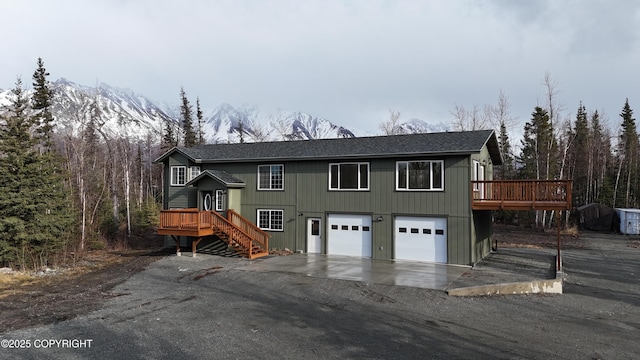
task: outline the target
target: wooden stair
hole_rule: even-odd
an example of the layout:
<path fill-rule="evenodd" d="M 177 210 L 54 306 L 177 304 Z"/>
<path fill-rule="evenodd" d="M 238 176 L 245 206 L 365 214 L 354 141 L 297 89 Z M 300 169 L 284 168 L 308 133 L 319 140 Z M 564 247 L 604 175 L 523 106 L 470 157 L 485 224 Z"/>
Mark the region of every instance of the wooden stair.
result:
<path fill-rule="evenodd" d="M 230 235 L 219 228 L 214 228 L 214 231 L 213 235 L 217 237 L 226 244 L 228 248 L 236 253 L 249 258 L 256 258 L 268 255 L 270 253 L 266 250 L 257 245 L 253 245 L 250 249 L 243 246 L 240 242 L 234 241 Z"/>
<path fill-rule="evenodd" d="M 215 236 L 209 236 L 202 241 L 198 246 L 197 251 L 200 254 L 216 255 L 216 256 L 240 258 L 243 255 L 230 248 L 229 245 L 225 241 Z"/>
<path fill-rule="evenodd" d="M 170 235 L 176 241 L 178 254 L 180 253 L 179 236 L 190 236 L 195 238 L 192 244 L 192 250 L 195 257 L 197 246 L 204 237 L 214 235 L 227 244 L 228 248 L 245 257 L 253 259 L 269 255 L 268 241 L 269 235 L 232 209 L 227 210 L 228 219 L 213 211 L 200 211 L 196 209 L 180 209 L 176 210 L 162 210 L 157 234 L 164 235 Z"/>
<path fill-rule="evenodd" d="M 212 212 L 213 216 L 213 234 L 228 244 L 229 248 L 250 259 L 253 259 L 269 255 L 268 244 L 268 234 L 230 208 L 227 212 L 228 218 L 225 218 L 216 212 Z"/>

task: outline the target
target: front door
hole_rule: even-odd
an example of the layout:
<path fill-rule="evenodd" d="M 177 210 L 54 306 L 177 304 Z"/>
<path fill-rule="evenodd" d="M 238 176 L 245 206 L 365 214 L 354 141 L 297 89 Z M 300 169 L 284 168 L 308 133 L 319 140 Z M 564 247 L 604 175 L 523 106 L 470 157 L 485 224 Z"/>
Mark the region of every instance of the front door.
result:
<path fill-rule="evenodd" d="M 210 191 L 203 191 L 202 194 L 202 205 L 201 210 L 207 211 L 211 211 L 213 202 L 212 196 L 212 192 Z"/>
<path fill-rule="evenodd" d="M 307 253 L 321 253 L 321 218 L 309 218 L 307 221 Z"/>

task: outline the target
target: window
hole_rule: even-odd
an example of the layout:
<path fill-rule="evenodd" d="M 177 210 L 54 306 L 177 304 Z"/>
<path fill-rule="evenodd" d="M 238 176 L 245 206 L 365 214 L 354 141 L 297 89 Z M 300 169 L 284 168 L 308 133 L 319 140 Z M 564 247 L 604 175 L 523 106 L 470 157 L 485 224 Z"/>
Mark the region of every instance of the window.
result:
<path fill-rule="evenodd" d="M 314 236 L 319 236 L 320 234 L 320 221 L 318 220 L 312 220 L 311 223 L 311 235 Z"/>
<path fill-rule="evenodd" d="M 223 190 L 216 190 L 216 194 L 215 192 L 216 198 L 216 203 L 215 210 L 218 211 L 223 211 L 224 209 L 224 205 L 225 191 Z"/>
<path fill-rule="evenodd" d="M 171 174 L 171 186 L 184 186 L 186 183 L 186 167 L 184 166 L 172 166 L 170 170 Z"/>
<path fill-rule="evenodd" d="M 204 196 L 203 199 L 203 205 L 202 207 L 204 211 L 209 211 L 211 210 L 212 200 L 211 195 L 208 191 Z"/>
<path fill-rule="evenodd" d="M 404 162 L 396 162 L 397 184 L 396 190 L 444 190 L 444 180 L 443 161 L 408 161 Z"/>
<path fill-rule="evenodd" d="M 485 168 L 483 164 L 482 166 L 479 161 L 473 159 L 472 179 L 478 181 L 483 181 L 484 179 Z M 484 199 L 484 186 L 478 183 L 474 183 L 473 187 L 473 191 L 476 193 L 475 196 L 476 199 Z"/>
<path fill-rule="evenodd" d="M 195 179 L 199 174 L 200 176 L 201 171 L 199 166 L 191 166 L 190 169 L 189 180 Z"/>
<path fill-rule="evenodd" d="M 345 163 L 335 164 L 329 164 L 329 190 L 369 190 L 369 163 Z"/>
<path fill-rule="evenodd" d="M 284 190 L 284 165 L 258 165 L 258 190 Z"/>
<path fill-rule="evenodd" d="M 266 210 L 260 209 L 257 211 L 258 219 L 258 227 L 264 230 L 283 231 L 283 210 Z"/>

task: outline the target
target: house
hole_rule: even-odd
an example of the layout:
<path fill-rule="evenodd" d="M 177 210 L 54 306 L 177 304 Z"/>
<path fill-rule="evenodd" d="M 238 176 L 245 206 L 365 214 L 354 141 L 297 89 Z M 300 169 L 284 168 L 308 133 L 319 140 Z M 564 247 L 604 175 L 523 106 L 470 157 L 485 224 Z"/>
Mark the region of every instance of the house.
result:
<path fill-rule="evenodd" d="M 473 131 L 257 143 L 217 144 L 173 148 L 155 160 L 164 165 L 164 208 L 158 233 L 173 236 L 178 245 L 188 237 L 192 239 L 194 254 L 198 241 L 207 236 L 218 236 L 251 258 L 266 254 L 267 249 L 289 249 L 299 252 L 342 255 L 379 259 L 409 260 L 458 264 L 473 264 L 491 251 L 492 209 L 509 209 L 510 204 L 517 204 L 517 209 L 534 208 L 523 186 L 524 182 L 509 183 L 502 187 L 492 183 L 493 167 L 502 163 L 496 135 L 492 130 Z M 555 183 L 535 193 L 557 194 L 561 191 Z M 535 198 L 539 204 L 553 204 L 555 199 Z M 509 201 L 499 198 L 509 194 Z"/>

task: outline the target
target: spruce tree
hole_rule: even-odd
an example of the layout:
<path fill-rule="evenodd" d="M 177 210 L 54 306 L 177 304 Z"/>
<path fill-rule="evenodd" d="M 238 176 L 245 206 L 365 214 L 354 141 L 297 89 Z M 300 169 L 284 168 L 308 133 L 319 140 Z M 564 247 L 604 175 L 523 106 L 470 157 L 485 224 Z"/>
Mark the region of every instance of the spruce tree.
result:
<path fill-rule="evenodd" d="M 40 152 L 43 142 L 41 122 L 37 124 L 29 114 L 29 101 L 19 79 L 11 92 L 12 98 L 0 129 L 0 152 L 3 156 L 0 169 L 0 214 L 0 251 L 2 262 L 26 268 L 35 268 L 50 265 L 55 255 L 62 250 L 68 239 L 68 232 L 72 219 L 60 157 L 53 151 Z M 33 103 L 50 103 L 51 99 L 42 98 L 38 99 L 31 99 Z M 52 144 L 50 136 L 44 144 Z M 35 93 L 34 96 L 39 96 L 43 93 Z"/>
<path fill-rule="evenodd" d="M 532 115 L 531 121 L 526 123 L 524 129 L 521 154 L 518 160 L 521 164 L 520 171 L 520 178 L 546 179 L 551 175 L 546 171 L 547 167 L 548 149 L 555 149 L 555 142 L 548 112 L 540 107 L 536 107 Z"/>
<path fill-rule="evenodd" d="M 46 243 L 52 253 L 60 252 L 64 246 L 69 245 L 68 238 L 74 228 L 73 223 L 71 195 L 68 188 L 65 160 L 54 148 L 54 118 L 51 111 L 54 101 L 54 92 L 48 79 L 49 73 L 45 70 L 43 62 L 40 57 L 37 62 L 37 68 L 33 76 L 34 91 L 31 99 L 32 107 L 39 121 L 35 125 L 36 140 L 39 141 L 39 146 L 46 150 L 38 155 L 39 166 L 36 180 L 43 195 L 38 199 L 39 206 L 46 214 L 40 217 L 38 225 L 42 233 L 41 237 Z"/>
<path fill-rule="evenodd" d="M 164 132 L 161 145 L 161 150 L 166 150 L 174 147 L 178 145 L 177 137 L 174 131 L 174 126 L 171 120 L 166 120 L 165 125 Z"/>
<path fill-rule="evenodd" d="M 577 207 L 586 204 L 587 200 L 588 178 L 588 173 L 590 165 L 589 148 L 589 133 L 588 118 L 585 106 L 580 102 L 576 116 L 573 132 L 573 142 L 571 146 L 572 171 L 573 185 L 573 205 Z"/>
<path fill-rule="evenodd" d="M 518 178 L 529 179 L 549 179 L 554 173 L 557 164 L 554 157 L 557 146 L 550 121 L 549 113 L 540 107 L 536 107 L 533 113 L 530 121 L 525 124 L 522 142 L 522 148 L 520 157 L 518 159 L 520 166 L 518 173 Z M 544 226 L 546 223 L 545 212 L 535 211 L 535 224 Z"/>
<path fill-rule="evenodd" d="M 196 101 L 196 115 L 198 127 L 197 136 L 197 144 L 204 144 L 206 143 L 204 131 L 204 119 L 202 110 L 201 110 L 199 98 L 197 98 Z"/>
<path fill-rule="evenodd" d="M 499 147 L 503 161 L 502 165 L 496 166 L 494 168 L 496 180 L 512 180 L 514 177 L 514 159 L 505 122 L 503 120 L 500 125 L 500 130 L 498 138 Z M 514 211 L 502 210 L 495 211 L 495 220 L 498 222 L 509 223 L 513 222 L 514 216 Z"/>
<path fill-rule="evenodd" d="M 28 103 L 21 79 L 17 78 L 15 86 L 11 91 L 11 101 L 0 124 L 0 153 L 2 157 L 0 164 L 0 224 L 0 254 L 5 265 L 20 265 L 25 266 L 28 260 L 24 256 L 20 256 L 23 250 L 30 250 L 30 240 L 29 222 L 36 220 L 31 199 L 33 195 L 26 181 L 35 173 L 36 155 L 32 148 L 36 143 L 30 135 L 31 122 L 27 115 Z"/>
<path fill-rule="evenodd" d="M 630 106 L 627 98 L 621 113 L 622 121 L 618 145 L 618 151 L 619 170 L 616 179 L 616 191 L 614 205 L 624 204 L 625 207 L 634 207 L 638 205 L 638 148 L 638 135 L 634 117 L 633 116 L 633 111 Z"/>
<path fill-rule="evenodd" d="M 514 163 L 513 165 L 514 159 L 511 147 L 507 130 L 505 122 L 500 125 L 500 132 L 498 138 L 499 146 L 503 159 L 503 164 L 497 167 L 497 179 L 501 180 L 505 180 L 512 179 L 513 175 Z"/>
<path fill-rule="evenodd" d="M 193 122 L 193 110 L 191 105 L 189 101 L 183 88 L 181 88 L 180 92 L 181 102 L 181 106 L 180 110 L 181 120 L 182 129 L 184 134 L 184 146 L 189 147 L 196 145 L 197 141 L 197 138 Z"/>
<path fill-rule="evenodd" d="M 3 160 L 0 164 L 0 171 L 3 175 L 0 179 L 0 242 L 6 248 L 0 251 L 4 257 L 4 261 L 25 268 L 32 268 L 46 266 L 51 262 L 53 255 L 60 251 L 66 239 L 65 232 L 69 225 L 69 214 L 63 188 L 64 184 L 56 174 L 56 164 L 52 155 L 39 153 L 36 149 L 38 138 L 31 135 L 34 123 L 27 114 L 28 100 L 22 88 L 22 83 L 19 79 L 15 87 L 11 92 L 13 96 L 3 125 L 0 129 L 0 151 L 3 155 Z"/>
<path fill-rule="evenodd" d="M 590 190 L 592 201 L 613 207 L 613 190 L 612 186 L 615 172 L 610 169 L 614 163 L 611 151 L 611 142 L 608 130 L 604 130 L 601 124 L 599 114 L 596 110 L 591 116 L 590 129 L 590 151 L 592 159 L 592 174 L 590 184 Z"/>
<path fill-rule="evenodd" d="M 32 108 L 35 113 L 33 117 L 36 135 L 45 151 L 50 151 L 53 145 L 52 138 L 54 123 L 54 118 L 51 112 L 51 108 L 53 96 L 53 91 L 47 78 L 49 74 L 44 67 L 44 64 L 41 58 L 38 58 L 37 67 L 33 75 L 33 88 L 34 92 L 32 96 Z"/>

